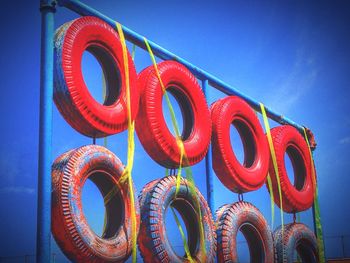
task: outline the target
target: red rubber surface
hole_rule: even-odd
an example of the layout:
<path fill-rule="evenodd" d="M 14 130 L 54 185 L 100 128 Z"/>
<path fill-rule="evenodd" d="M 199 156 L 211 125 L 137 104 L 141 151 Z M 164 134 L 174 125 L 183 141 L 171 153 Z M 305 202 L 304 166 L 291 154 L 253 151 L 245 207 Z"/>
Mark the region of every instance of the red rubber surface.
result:
<path fill-rule="evenodd" d="M 212 128 L 213 126 L 212 142 L 213 168 L 220 181 L 231 191 L 240 193 L 257 190 L 264 184 L 268 172 L 269 164 L 269 150 L 267 140 L 258 119 L 256 115 L 249 105 L 241 99 L 234 96 L 230 96 L 219 100 L 211 106 Z M 243 143 L 245 160 L 243 166 L 237 159 L 231 146 L 230 133 L 230 128 L 233 123 L 239 133 Z"/>
<path fill-rule="evenodd" d="M 57 30 L 55 38 L 55 49 L 54 100 L 58 109 L 67 122 L 75 129 L 79 132 L 87 136 L 94 137 L 102 137 L 121 132 L 127 128 L 126 88 L 122 47 L 117 33 L 111 26 L 95 17 L 81 17 L 71 22 L 64 24 Z M 81 66 L 82 56 L 84 51 L 88 51 L 94 55 L 101 65 L 106 79 L 107 94 L 104 104 L 101 104 L 94 99 L 90 93 L 84 81 Z M 138 110 L 139 99 L 139 95 L 137 87 L 137 77 L 134 65 L 128 52 L 129 74 L 132 116 L 135 118 Z"/>
<path fill-rule="evenodd" d="M 311 207 L 314 199 L 314 189 L 312 179 L 311 160 L 307 144 L 301 134 L 292 126 L 284 125 L 271 129 L 271 133 L 276 156 L 277 163 L 280 180 L 282 194 L 283 210 L 290 213 L 304 211 Z M 269 171 L 270 172 L 273 189 L 275 203 L 280 207 L 278 188 L 274 167 L 271 160 Z M 294 182 L 294 186 L 289 179 L 284 161 L 286 150 L 290 151 L 290 157 L 294 170 L 295 175 Z"/>
<path fill-rule="evenodd" d="M 130 207 L 131 204 L 128 183 L 122 185 L 117 183 L 123 171 L 124 167 L 120 161 L 112 152 L 101 146 L 92 145 L 90 146 L 84 146 L 66 153 L 58 157 L 55 161 L 52 168 L 52 232 L 55 239 L 59 246 L 67 257 L 74 262 L 124 262 L 131 255 L 131 231 L 132 227 L 130 217 L 131 210 Z M 100 190 L 103 197 L 110 193 L 112 189 L 116 189 L 109 202 L 105 204 L 107 217 L 106 226 L 101 237 L 95 234 L 88 224 L 83 212 L 82 205 L 81 194 L 84 183 L 88 178 L 92 180 Z M 137 201 L 135 206 L 137 221 L 137 232 L 139 228 L 139 207 Z"/>
<path fill-rule="evenodd" d="M 140 233 L 138 237 L 138 246 L 144 261 L 148 263 L 159 262 L 190 262 L 185 258 L 175 253 L 168 239 L 166 232 L 165 219 L 166 211 L 172 206 L 179 212 L 185 224 L 188 235 L 187 237 L 189 249 L 195 262 L 214 262 L 216 251 L 216 237 L 214 223 L 212 219 L 212 215 L 206 201 L 197 189 L 197 194 L 199 198 L 205 241 L 206 253 L 200 250 L 199 219 L 197 213 L 194 208 L 196 202 L 189 188 L 187 180 L 182 179 L 177 197 L 175 199 L 176 181 L 176 176 L 168 176 L 161 179 L 152 181 L 145 186 L 139 197 L 141 208 L 141 220 Z"/>
<path fill-rule="evenodd" d="M 271 231 L 265 219 L 261 213 L 256 207 L 249 203 L 241 201 L 230 205 L 225 205 L 219 208 L 216 213 L 217 221 L 217 250 L 218 262 L 238 262 L 237 247 L 237 235 L 239 230 L 243 233 L 248 243 L 250 254 L 250 262 L 261 262 L 270 263 L 274 262 L 274 245 Z"/>
<path fill-rule="evenodd" d="M 158 64 L 160 75 L 166 89 L 172 93 L 179 103 L 184 119 L 184 126 L 183 138 L 185 151 L 188 158 L 188 163 L 183 162 L 183 166 L 193 165 L 202 160 L 206 154 L 209 146 L 211 134 L 211 126 L 210 115 L 204 95 L 195 77 L 182 65 L 173 61 L 166 61 Z M 158 163 L 168 168 L 178 168 L 180 159 L 180 151 L 175 138 L 170 131 L 173 127 L 167 127 L 163 114 L 162 104 L 163 96 L 163 92 L 155 71 L 152 65 L 140 73 L 138 79 L 138 84 L 140 92 L 140 109 L 136 121 L 136 128 L 137 134 L 143 146 L 152 159 Z"/>
<path fill-rule="evenodd" d="M 274 239 L 276 254 L 276 263 L 286 263 L 295 262 L 295 252 L 297 252 L 300 258 L 300 262 L 317 263 L 319 262 L 318 253 L 317 242 L 315 234 L 305 225 L 300 223 L 292 223 L 284 226 L 284 230 L 282 235 L 282 229 L 280 226 L 274 233 Z"/>

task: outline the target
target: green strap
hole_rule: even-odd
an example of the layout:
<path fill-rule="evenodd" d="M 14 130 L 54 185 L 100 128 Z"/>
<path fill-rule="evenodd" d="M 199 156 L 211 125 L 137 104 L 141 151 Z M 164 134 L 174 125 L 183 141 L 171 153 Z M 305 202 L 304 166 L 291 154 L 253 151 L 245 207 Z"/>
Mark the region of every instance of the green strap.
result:
<path fill-rule="evenodd" d="M 321 220 L 319 203 L 318 196 L 318 187 L 316 179 L 316 174 L 313 157 L 310 146 L 307 134 L 305 128 L 303 130 L 306 143 L 307 143 L 311 160 L 312 178 L 314 189 L 314 208 L 315 218 L 316 230 L 317 242 L 319 253 L 319 259 L 320 263 L 324 263 L 325 261 L 324 244 L 322 227 Z"/>
<path fill-rule="evenodd" d="M 182 170 L 183 169 L 182 165 L 183 161 L 188 164 L 188 160 L 185 151 L 183 142 L 180 134 L 176 117 L 164 84 L 161 78 L 153 52 L 146 38 L 144 38 L 144 41 L 151 58 L 156 74 L 161 86 L 171 117 L 173 129 L 174 130 L 177 144 L 180 150 L 180 163 L 176 180 L 176 187 L 175 198 L 178 193 L 180 186 Z M 184 167 L 186 175 L 186 179 L 188 180 L 189 184 L 189 189 L 193 197 L 195 197 L 195 209 L 198 213 L 199 220 L 200 238 L 201 242 L 200 243 L 201 248 L 204 253 L 206 253 L 204 232 L 202 216 L 200 205 L 199 198 L 197 194 L 193 177 L 191 167 Z M 180 231 L 179 224 L 178 226 Z"/>
<path fill-rule="evenodd" d="M 132 55 L 131 55 L 133 62 L 135 57 L 136 46 L 137 45 L 133 44 L 132 49 Z"/>
<path fill-rule="evenodd" d="M 186 255 L 188 259 L 191 263 L 194 262 L 191 256 L 191 255 L 187 242 L 184 232 L 182 228 L 179 220 L 178 217 L 175 212 L 173 207 L 170 206 L 172 212 L 176 223 L 177 225 L 182 238 L 183 243 Z"/>
<path fill-rule="evenodd" d="M 270 198 L 271 214 L 271 228 L 273 231 L 274 227 L 275 214 L 274 207 L 274 196 L 272 184 L 271 178 L 269 173 L 267 176 L 267 181 L 270 194 Z"/>

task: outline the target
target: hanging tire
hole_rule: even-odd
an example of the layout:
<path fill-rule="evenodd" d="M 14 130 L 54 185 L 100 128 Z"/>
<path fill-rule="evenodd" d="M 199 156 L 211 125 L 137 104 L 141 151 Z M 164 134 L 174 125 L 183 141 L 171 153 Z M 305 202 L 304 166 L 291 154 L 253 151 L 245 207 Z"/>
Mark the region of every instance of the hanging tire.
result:
<path fill-rule="evenodd" d="M 188 262 L 188 260 L 176 254 L 171 245 L 166 234 L 165 221 L 165 215 L 170 206 L 174 207 L 179 213 L 185 223 L 188 235 L 188 246 L 192 257 L 195 262 L 214 262 L 216 250 L 216 238 L 214 225 L 211 213 L 206 201 L 199 191 L 195 190 L 198 197 L 201 211 L 202 222 L 200 222 L 197 212 L 195 210 L 197 197 L 192 194 L 186 179 L 182 179 L 177 197 L 175 199 L 176 181 L 176 176 L 168 176 L 157 181 L 153 181 L 146 185 L 139 198 L 141 204 L 141 220 L 140 233 L 138 237 L 138 245 L 144 262 Z M 200 237 L 199 222 L 203 224 L 206 253 L 200 249 L 201 242 Z"/>
<path fill-rule="evenodd" d="M 247 202 L 242 201 L 223 206 L 217 210 L 217 250 L 218 262 L 238 262 L 236 237 L 239 230 L 242 232 L 246 239 L 249 247 L 250 257 L 250 262 L 262 262 L 269 263 L 274 262 L 274 245 L 271 231 L 265 219 L 259 210 L 251 204 Z"/>
<path fill-rule="evenodd" d="M 195 77 L 182 65 L 173 61 L 166 61 L 158 64 L 159 73 L 167 92 L 170 92 L 176 99 L 181 109 L 183 117 L 183 127 L 182 138 L 188 162 L 184 160 L 182 164 L 184 166 L 194 165 L 204 158 L 209 146 L 211 135 L 211 126 L 210 115 L 204 95 Z M 140 93 L 140 109 L 136 121 L 136 128 L 137 134 L 146 152 L 158 163 L 168 168 L 177 168 L 180 163 L 181 153 L 175 137 L 170 131 L 173 128 L 167 127 L 164 117 L 162 108 L 163 90 L 152 65 L 141 72 L 138 77 L 138 82 Z"/>
<path fill-rule="evenodd" d="M 84 135 L 91 137 L 102 137 L 118 133 L 127 129 L 127 118 L 126 85 L 125 72 L 123 58 L 122 46 L 117 33 L 113 28 L 103 21 L 95 17 L 91 17 L 87 16 L 76 19 L 63 25 L 56 31 L 54 55 L 55 60 L 54 67 L 54 100 L 58 109 L 67 122 L 75 129 Z M 87 51 L 94 55 L 99 62 L 103 70 L 106 81 L 106 98 L 102 104 L 95 100 L 89 91 L 83 78 L 81 63 L 83 52 Z M 137 77 L 135 67 L 128 52 L 128 67 L 130 86 L 131 114 L 134 120 L 138 111 L 139 95 L 137 88 Z"/>
<path fill-rule="evenodd" d="M 212 162 L 214 171 L 222 183 L 231 191 L 241 193 L 256 190 L 262 186 L 265 182 L 269 166 L 269 150 L 267 141 L 263 130 L 255 113 L 247 103 L 238 97 L 230 96 L 219 100 L 211 106 L 211 114 L 213 131 L 212 136 Z M 238 131 L 244 147 L 244 161 L 243 166 L 237 159 L 231 145 L 230 134 L 230 128 L 233 124 Z"/>
<path fill-rule="evenodd" d="M 306 210 L 311 207 L 314 199 L 314 187 L 313 185 L 311 159 L 307 143 L 298 131 L 292 126 L 285 125 L 271 129 L 271 133 L 276 157 L 282 195 L 283 209 L 286 212 L 292 213 Z M 276 174 L 272 162 L 270 162 L 269 172 L 270 172 L 275 203 L 280 207 L 280 202 Z M 285 164 L 285 155 L 288 154 L 292 164 L 294 172 L 294 186 L 289 179 Z"/>
<path fill-rule="evenodd" d="M 280 226 L 275 232 L 274 235 L 277 263 L 286 263 L 295 262 L 296 255 L 295 254 L 296 250 L 302 262 L 315 263 L 319 262 L 318 258 L 318 254 L 317 243 L 316 238 L 314 234 L 308 227 L 303 224 L 299 223 L 292 223 L 284 226 L 284 231 L 282 236 L 282 230 Z"/>
<path fill-rule="evenodd" d="M 55 239 L 65 255 L 71 260 L 75 262 L 123 262 L 131 255 L 132 243 L 131 236 L 132 232 L 131 211 L 131 203 L 128 182 L 122 184 L 118 181 L 124 169 L 123 165 L 117 157 L 107 149 L 101 146 L 93 145 L 81 147 L 62 155 L 56 159 L 52 167 L 52 232 Z M 99 189 L 105 200 L 106 218 L 106 223 L 101 237 L 96 234 L 89 226 L 83 212 L 82 205 L 81 194 L 84 183 L 88 179 L 92 180 Z M 137 233 L 139 228 L 139 207 L 137 201 L 135 206 L 137 225 Z"/>

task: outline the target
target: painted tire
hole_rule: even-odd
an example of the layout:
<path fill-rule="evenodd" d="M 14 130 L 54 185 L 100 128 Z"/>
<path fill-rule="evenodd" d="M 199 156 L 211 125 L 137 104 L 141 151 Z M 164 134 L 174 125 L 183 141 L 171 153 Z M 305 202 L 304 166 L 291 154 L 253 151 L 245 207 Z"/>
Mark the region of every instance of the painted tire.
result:
<path fill-rule="evenodd" d="M 311 207 L 314 199 L 314 189 L 312 179 L 311 160 L 309 150 L 306 142 L 299 132 L 294 127 L 285 125 L 271 129 L 271 134 L 275 151 L 282 194 L 283 210 L 290 213 L 304 211 Z M 280 207 L 278 187 L 276 176 L 272 161 L 271 160 L 269 171 L 270 172 L 275 203 Z M 285 154 L 288 154 L 293 166 L 295 177 L 293 185 L 289 179 L 285 165 Z"/>
<path fill-rule="evenodd" d="M 123 184 L 117 183 L 123 171 L 124 167 L 120 161 L 114 154 L 104 147 L 95 145 L 89 146 L 84 146 L 64 154 L 57 158 L 52 167 L 52 232 L 56 241 L 66 256 L 71 260 L 75 262 L 123 262 L 130 256 L 132 247 L 131 240 L 132 223 L 130 219 L 131 209 L 131 205 L 129 189 L 127 183 Z M 82 207 L 81 193 L 84 183 L 89 178 L 94 182 L 101 192 L 104 199 L 110 193 L 117 189 L 118 191 L 110 197 L 110 201 L 106 205 L 106 226 L 101 238 L 95 234 L 88 224 L 83 212 Z M 137 201 L 135 204 L 137 223 L 139 227 L 139 206 Z"/>
<path fill-rule="evenodd" d="M 271 231 L 265 219 L 261 213 L 256 207 L 249 203 L 241 201 L 243 202 L 237 202 L 230 205 L 225 205 L 218 209 L 217 213 L 217 250 L 218 262 L 238 262 L 236 239 L 237 233 L 240 229 L 245 237 L 248 243 L 250 254 L 250 262 L 264 262 L 269 263 L 274 262 L 274 245 Z"/>
<path fill-rule="evenodd" d="M 67 122 L 75 129 L 79 132 L 90 137 L 102 137 L 118 133 L 127 128 L 126 83 L 122 47 L 117 33 L 113 28 L 103 21 L 97 18 L 88 16 L 76 19 L 63 25 L 56 31 L 54 55 L 55 60 L 54 65 L 55 70 L 54 79 L 54 100 L 58 109 Z M 81 62 L 84 51 L 88 51 L 94 55 L 99 62 L 103 70 L 106 80 L 107 95 L 103 105 L 96 101 L 90 93 L 84 81 L 81 66 Z M 137 77 L 135 67 L 128 52 L 128 62 L 130 86 L 131 108 L 133 118 L 135 118 L 138 110 L 139 98 L 139 94 L 137 88 Z"/>
<path fill-rule="evenodd" d="M 172 248 L 167 236 L 165 226 L 165 217 L 166 211 L 171 204 L 181 215 L 185 223 L 188 235 L 188 245 L 192 256 L 195 262 L 214 262 L 216 250 L 216 235 L 211 213 L 206 201 L 197 189 L 197 194 L 199 200 L 204 230 L 206 253 L 199 249 L 201 240 L 200 239 L 198 223 L 199 219 L 194 209 L 196 201 L 189 188 L 187 180 L 181 179 L 180 189 L 175 200 L 176 180 L 176 176 L 168 176 L 157 181 L 153 181 L 146 185 L 140 196 L 141 210 L 141 220 L 140 233 L 138 237 L 138 243 L 139 249 L 143 258 L 144 262 L 188 262 L 188 260 L 177 255 Z"/>
<path fill-rule="evenodd" d="M 296 250 L 302 262 L 315 263 L 319 262 L 318 258 L 318 254 L 317 243 L 316 238 L 314 234 L 308 227 L 303 224 L 299 223 L 286 224 L 284 228 L 283 237 L 281 226 L 275 231 L 274 236 L 276 253 L 277 263 L 286 263 L 295 262 L 295 256 L 294 254 Z"/>
<path fill-rule="evenodd" d="M 231 191 L 240 193 L 257 190 L 264 184 L 268 173 L 270 155 L 267 140 L 263 130 L 256 115 L 249 105 L 241 99 L 234 96 L 230 96 L 217 101 L 211 106 L 212 128 L 213 126 L 212 142 L 213 168 L 220 181 Z M 230 128 L 233 124 L 238 131 L 243 142 L 245 159 L 243 165 L 238 161 L 231 146 L 230 133 Z"/>
<path fill-rule="evenodd" d="M 175 97 L 179 104 L 182 112 L 184 123 L 182 137 L 188 162 L 183 161 L 183 166 L 193 165 L 202 160 L 205 156 L 209 146 L 211 135 L 211 126 L 210 115 L 204 95 L 195 77 L 182 65 L 173 61 L 166 61 L 158 64 L 159 73 L 166 89 L 169 92 Z M 137 134 L 146 152 L 158 163 L 168 168 L 178 168 L 181 154 L 175 138 L 170 131 L 166 124 L 163 114 L 162 103 L 163 95 L 163 91 L 153 66 L 150 66 L 141 72 L 138 77 L 138 84 L 141 95 L 140 98 L 140 109 L 136 121 L 136 128 Z"/>

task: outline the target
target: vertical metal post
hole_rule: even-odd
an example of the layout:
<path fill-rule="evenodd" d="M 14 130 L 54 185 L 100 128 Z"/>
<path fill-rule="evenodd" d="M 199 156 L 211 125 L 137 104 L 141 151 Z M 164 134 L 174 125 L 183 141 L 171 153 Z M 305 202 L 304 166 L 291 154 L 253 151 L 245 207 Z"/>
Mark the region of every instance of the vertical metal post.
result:
<path fill-rule="evenodd" d="M 342 247 L 343 258 L 345 259 L 345 248 L 344 239 L 344 235 L 341 235 L 341 239 Z"/>
<path fill-rule="evenodd" d="M 210 208 L 212 213 L 214 213 L 214 189 L 213 185 L 212 166 L 212 154 L 211 147 L 210 145 L 207 154 L 205 158 L 206 174 L 207 197 L 208 204 Z M 209 94 L 208 85 L 208 80 L 203 80 L 202 83 L 202 88 L 204 93 L 207 100 L 208 102 Z"/>
<path fill-rule="evenodd" d="M 50 250 L 51 230 L 51 157 L 52 151 L 51 147 L 52 141 L 52 112 L 53 80 L 53 51 L 54 21 L 55 6 L 56 2 L 53 0 L 40 0 L 41 24 L 41 53 L 40 76 L 40 110 L 39 133 L 39 152 L 38 175 L 38 195 L 37 218 L 37 244 L 36 251 L 37 257 L 36 261 L 40 263 L 46 263 L 50 262 L 51 256 Z"/>

